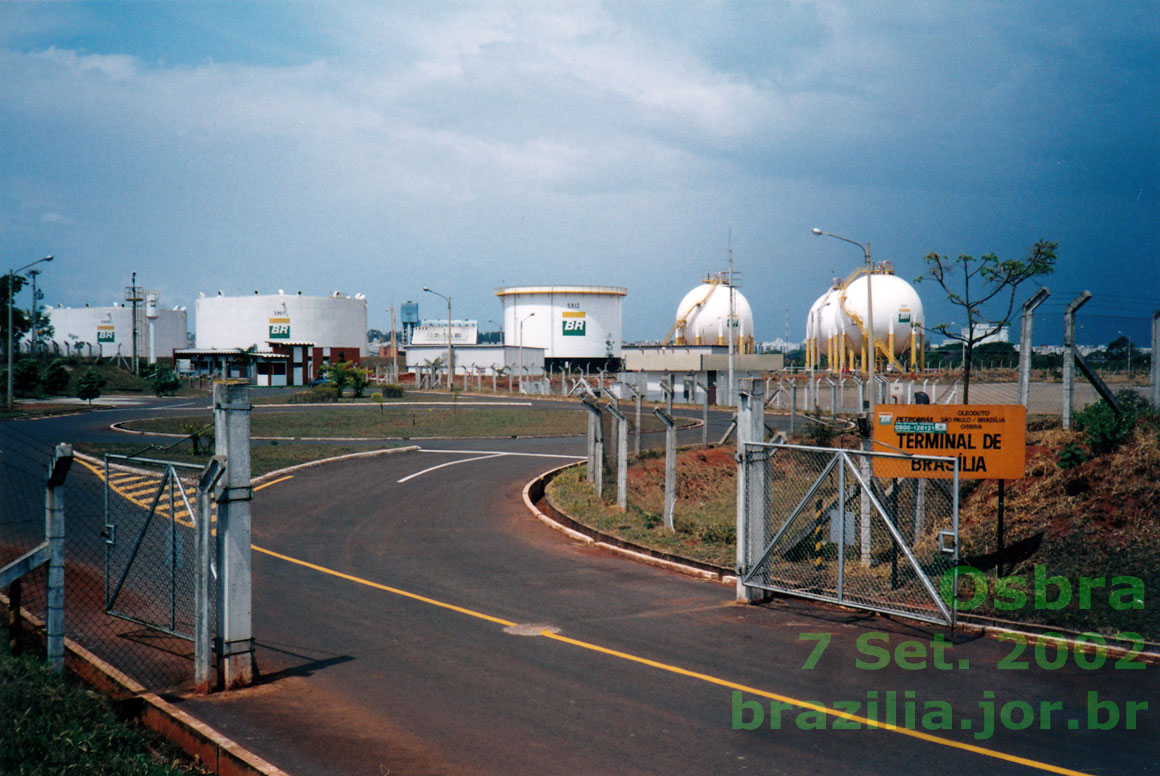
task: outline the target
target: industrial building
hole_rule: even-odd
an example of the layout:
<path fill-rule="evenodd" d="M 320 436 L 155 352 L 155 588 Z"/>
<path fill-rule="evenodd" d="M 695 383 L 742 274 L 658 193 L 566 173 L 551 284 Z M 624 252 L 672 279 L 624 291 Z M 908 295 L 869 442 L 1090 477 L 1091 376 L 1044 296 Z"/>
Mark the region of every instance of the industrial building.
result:
<path fill-rule="evenodd" d="M 161 308 L 156 292 L 147 292 L 145 304 L 137 304 L 136 337 L 136 351 L 134 351 L 134 312 L 132 304 L 116 303 L 110 306 L 73 308 L 46 306 L 44 311 L 53 329 L 49 347 L 59 353 L 108 358 L 120 356 L 129 359 L 136 352 L 139 359 L 154 362 L 157 357 L 169 358 L 174 350 L 189 345 L 186 307 Z"/>
<path fill-rule="evenodd" d="M 478 344 L 478 322 L 474 320 L 453 320 L 449 322 L 445 319 L 423 321 L 412 329 L 410 343 L 406 349 L 406 364 L 408 371 L 419 372 L 432 369 L 445 375 L 449 335 L 455 375 L 472 375 L 496 373 L 538 377 L 544 374 L 544 352 L 543 348 L 505 346 L 501 344 Z"/>
<path fill-rule="evenodd" d="M 338 292 L 326 297 L 279 293 L 248 296 L 200 295 L 196 302 L 195 346 L 174 353 L 181 370 L 197 374 L 247 377 L 259 385 L 303 385 L 318 377 L 324 365 L 345 361 L 360 363 L 362 357 L 369 355 L 367 336 L 367 305 L 364 295 L 345 296 Z"/>
<path fill-rule="evenodd" d="M 827 369 L 834 372 L 867 370 L 867 341 L 872 339 L 875 364 L 901 372 L 923 369 L 924 338 L 923 333 L 924 315 L 922 302 L 913 286 L 895 275 L 891 262 L 878 262 L 869 273 L 866 267 L 859 267 L 845 279 L 835 278 L 829 289 L 811 305 L 807 320 L 806 365 L 808 369 Z M 866 337 L 867 328 L 872 326 L 872 336 Z"/>
<path fill-rule="evenodd" d="M 504 346 L 543 349 L 545 366 L 552 369 L 592 367 L 603 368 L 620 359 L 622 352 L 622 302 L 627 293 L 626 288 L 603 286 L 523 286 L 496 289 L 503 307 Z"/>

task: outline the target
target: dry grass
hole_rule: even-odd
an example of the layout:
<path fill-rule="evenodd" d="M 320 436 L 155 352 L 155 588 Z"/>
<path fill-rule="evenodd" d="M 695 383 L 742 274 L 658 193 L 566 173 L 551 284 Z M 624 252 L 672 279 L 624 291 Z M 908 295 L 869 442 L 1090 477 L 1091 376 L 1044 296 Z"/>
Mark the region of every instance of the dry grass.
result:
<path fill-rule="evenodd" d="M 628 468 L 628 509 L 624 514 L 615 508 L 615 484 L 605 484 L 606 502 L 596 500 L 592 487 L 585 482 L 586 467 L 571 468 L 548 485 L 548 497 L 554 505 L 588 525 L 617 537 L 684 557 L 728 567 L 732 566 L 735 558 L 736 468 L 731 448 L 713 447 L 679 452 L 678 458 L 677 501 L 674 510 L 674 532 L 663 527 L 664 485 L 664 458 L 645 454 Z"/>
<path fill-rule="evenodd" d="M 995 612 L 1005 617 L 1109 634 L 1121 631 L 1137 631 L 1150 640 L 1160 639 L 1160 601 L 1153 598 L 1160 589 L 1160 436 L 1154 426 L 1141 425 L 1130 442 L 1117 450 L 1065 471 L 1058 463 L 1059 452 L 1067 442 L 1081 443 L 1080 433 L 1055 429 L 1028 432 L 1026 478 L 1005 484 L 1005 544 L 1040 533 L 1045 535 L 1038 553 L 1004 574 L 1021 578 L 1029 592 L 1035 565 L 1043 566 L 1047 576 L 1064 576 L 1076 590 L 1080 577 L 1103 577 L 1110 587 L 1114 576 L 1129 576 L 1141 579 L 1148 594 L 1141 609 L 1119 610 L 1109 604 L 1107 591 L 1094 593 L 1090 609 L 1081 608 L 1077 600 L 1059 610 L 1036 609 L 1032 603 L 1019 612 Z M 964 555 L 994 551 L 998 483 L 988 481 L 978 484 L 964 500 L 959 520 Z"/>

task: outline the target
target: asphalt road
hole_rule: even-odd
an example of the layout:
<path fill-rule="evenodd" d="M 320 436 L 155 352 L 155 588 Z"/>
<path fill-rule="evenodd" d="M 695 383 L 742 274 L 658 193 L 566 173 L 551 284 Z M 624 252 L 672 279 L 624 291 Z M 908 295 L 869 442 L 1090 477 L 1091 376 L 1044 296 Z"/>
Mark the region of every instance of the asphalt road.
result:
<path fill-rule="evenodd" d="M 261 685 L 241 692 L 177 699 L 183 707 L 292 774 L 519 773 L 1033 773 L 1145 773 L 1160 770 L 1157 714 L 1138 705 L 1156 702 L 1158 667 L 1081 669 L 1072 657 L 1053 670 L 1051 648 L 1040 657 L 1011 643 L 945 634 L 955 644 L 939 653 L 951 670 L 935 668 L 935 628 L 788 601 L 753 607 L 732 603 L 732 589 L 616 558 L 567 539 L 532 518 L 519 500 L 525 482 L 548 469 L 584 453 L 579 439 L 423 442 L 424 450 L 307 469 L 256 493 L 254 504 L 254 603 Z M 800 706 L 807 702 L 844 706 L 856 716 L 894 722 L 906 729 L 836 729 L 850 722 Z M 884 668 L 857 667 L 872 658 L 867 637 L 875 646 L 909 644 Z M 70 430 L 60 420 L 29 423 L 54 434 Z M 831 639 L 812 669 L 803 668 L 826 633 Z M 928 651 L 925 667 L 915 668 L 918 650 Z"/>

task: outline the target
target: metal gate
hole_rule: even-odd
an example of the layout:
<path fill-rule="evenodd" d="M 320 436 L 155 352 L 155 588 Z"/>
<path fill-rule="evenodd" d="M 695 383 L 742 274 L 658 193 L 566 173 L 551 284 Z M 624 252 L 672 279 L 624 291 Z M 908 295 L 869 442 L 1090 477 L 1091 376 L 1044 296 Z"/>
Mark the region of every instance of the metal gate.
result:
<path fill-rule="evenodd" d="M 958 586 L 954 576 L 958 558 L 958 467 L 956 459 L 765 443 L 746 443 L 741 457 L 742 507 L 745 553 L 751 562 L 739 569 L 744 586 L 951 625 L 955 623 L 955 608 L 948 604 Z M 953 475 L 948 479 L 930 479 L 905 476 L 923 469 L 943 469 Z"/>
<path fill-rule="evenodd" d="M 198 564 L 214 557 L 209 548 L 200 546 L 211 533 L 200 525 L 202 513 L 212 522 L 211 502 L 199 490 L 198 476 L 204 468 L 199 465 L 109 454 L 105 455 L 105 583 L 104 606 L 106 613 L 175 637 L 194 640 L 197 615 Z"/>

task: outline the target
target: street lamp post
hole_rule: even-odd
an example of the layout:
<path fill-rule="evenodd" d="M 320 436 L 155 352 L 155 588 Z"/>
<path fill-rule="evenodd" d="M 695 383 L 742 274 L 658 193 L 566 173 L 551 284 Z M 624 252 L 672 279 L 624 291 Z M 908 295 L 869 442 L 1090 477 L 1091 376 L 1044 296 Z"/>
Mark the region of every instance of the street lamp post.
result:
<path fill-rule="evenodd" d="M 431 293 L 444 299 L 447 303 L 448 312 L 447 327 L 447 344 L 448 378 L 447 389 L 449 392 L 454 390 L 454 368 L 451 331 L 452 311 L 452 305 L 450 297 L 433 290 L 428 287 L 424 287 L 423 291 Z"/>
<path fill-rule="evenodd" d="M 823 235 L 847 242 L 862 248 L 866 264 L 867 292 L 866 342 L 867 350 L 867 385 L 870 393 L 863 400 L 863 413 L 869 417 L 873 403 L 871 398 L 875 396 L 877 389 L 875 383 L 875 368 L 876 354 L 875 350 L 871 280 L 873 272 L 869 243 L 863 244 L 847 238 L 823 231 L 815 227 L 811 232 L 818 237 Z"/>
<path fill-rule="evenodd" d="M 7 376 L 6 409 L 13 410 L 13 318 L 12 314 L 14 282 L 16 275 L 31 267 L 43 262 L 49 262 L 53 261 L 53 256 L 49 255 L 14 270 L 10 270 L 8 274 L 8 309 L 7 314 L 8 318 L 7 343 Z"/>
<path fill-rule="evenodd" d="M 522 336 L 523 326 L 527 319 L 534 316 L 536 312 L 532 312 L 520 319 L 518 329 L 519 375 L 518 391 L 522 393 L 523 364 L 523 351 Z"/>

